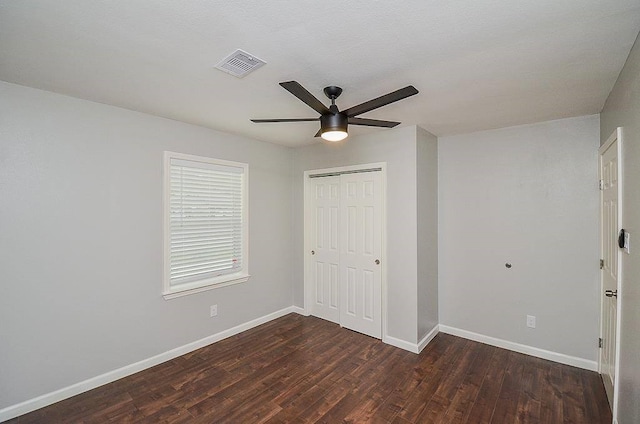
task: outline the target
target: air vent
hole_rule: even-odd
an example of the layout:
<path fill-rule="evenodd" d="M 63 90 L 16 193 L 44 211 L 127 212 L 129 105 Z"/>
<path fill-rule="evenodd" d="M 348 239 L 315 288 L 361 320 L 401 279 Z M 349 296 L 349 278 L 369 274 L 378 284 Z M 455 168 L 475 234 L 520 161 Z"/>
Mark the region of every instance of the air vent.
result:
<path fill-rule="evenodd" d="M 216 66 L 217 69 L 235 76 L 241 78 L 267 63 L 246 52 L 238 49 L 220 62 Z"/>

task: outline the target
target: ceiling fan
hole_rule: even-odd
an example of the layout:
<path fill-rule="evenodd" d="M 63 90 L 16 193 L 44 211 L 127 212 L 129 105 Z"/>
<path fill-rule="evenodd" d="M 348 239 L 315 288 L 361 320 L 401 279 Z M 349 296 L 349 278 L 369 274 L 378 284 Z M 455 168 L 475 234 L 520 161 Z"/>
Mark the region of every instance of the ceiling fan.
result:
<path fill-rule="evenodd" d="M 315 137 L 319 136 L 328 141 L 340 141 L 347 137 L 347 130 L 348 124 L 366 126 L 391 128 L 401 124 L 398 122 L 361 118 L 356 116 L 417 94 L 418 90 L 411 85 L 352 107 L 342 111 L 335 105 L 335 101 L 343 91 L 339 86 L 329 86 L 324 88 L 324 93 L 331 101 L 331 105 L 328 109 L 325 105 L 296 81 L 280 82 L 281 86 L 321 115 L 317 118 L 268 119 L 250 119 L 256 123 L 291 122 L 320 121 L 320 130 L 316 133 Z"/>

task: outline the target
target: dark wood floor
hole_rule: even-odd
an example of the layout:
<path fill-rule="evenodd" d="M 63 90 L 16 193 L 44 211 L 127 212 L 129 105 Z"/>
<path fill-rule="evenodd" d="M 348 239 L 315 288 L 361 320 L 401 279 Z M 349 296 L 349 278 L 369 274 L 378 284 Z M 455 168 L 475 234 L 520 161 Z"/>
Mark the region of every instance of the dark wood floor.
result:
<path fill-rule="evenodd" d="M 595 373 L 531 357 L 440 333 L 419 356 L 401 350 L 319 319 L 292 314 L 131 376 L 12 420 L 16 423 L 162 423 L 307 423 L 311 422 L 434 423 L 611 423 L 611 416 L 600 377 Z"/>

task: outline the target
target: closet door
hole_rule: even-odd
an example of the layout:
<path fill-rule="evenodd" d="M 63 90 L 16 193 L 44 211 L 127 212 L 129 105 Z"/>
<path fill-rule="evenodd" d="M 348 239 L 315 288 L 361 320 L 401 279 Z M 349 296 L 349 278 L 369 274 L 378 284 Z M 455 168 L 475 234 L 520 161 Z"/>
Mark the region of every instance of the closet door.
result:
<path fill-rule="evenodd" d="M 313 315 L 336 323 L 340 323 L 339 306 L 339 256 L 340 215 L 339 211 L 341 190 L 340 189 L 340 176 L 314 178 L 310 187 L 312 192 L 311 216 L 307 215 L 312 221 L 313 232 L 311 236 L 312 261 L 309 276 L 313 291 L 311 313 Z"/>
<path fill-rule="evenodd" d="M 382 206 L 382 180 L 380 172 L 364 172 L 340 175 L 340 249 L 339 262 L 340 282 L 339 286 L 340 324 L 344 327 L 378 338 L 382 336 L 381 300 Z"/>

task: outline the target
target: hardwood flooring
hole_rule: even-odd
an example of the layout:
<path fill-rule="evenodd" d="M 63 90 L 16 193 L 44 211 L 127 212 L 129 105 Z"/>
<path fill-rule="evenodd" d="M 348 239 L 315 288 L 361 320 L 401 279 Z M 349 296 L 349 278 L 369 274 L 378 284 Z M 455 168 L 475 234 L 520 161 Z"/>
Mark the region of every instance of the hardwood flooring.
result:
<path fill-rule="evenodd" d="M 403 424 L 410 423 L 611 423 L 611 416 L 603 386 L 597 373 L 555 363 L 441 333 L 418 356 L 319 319 L 291 314 L 152 368 L 9 421 L 15 423 L 310 423 L 362 422 Z"/>

